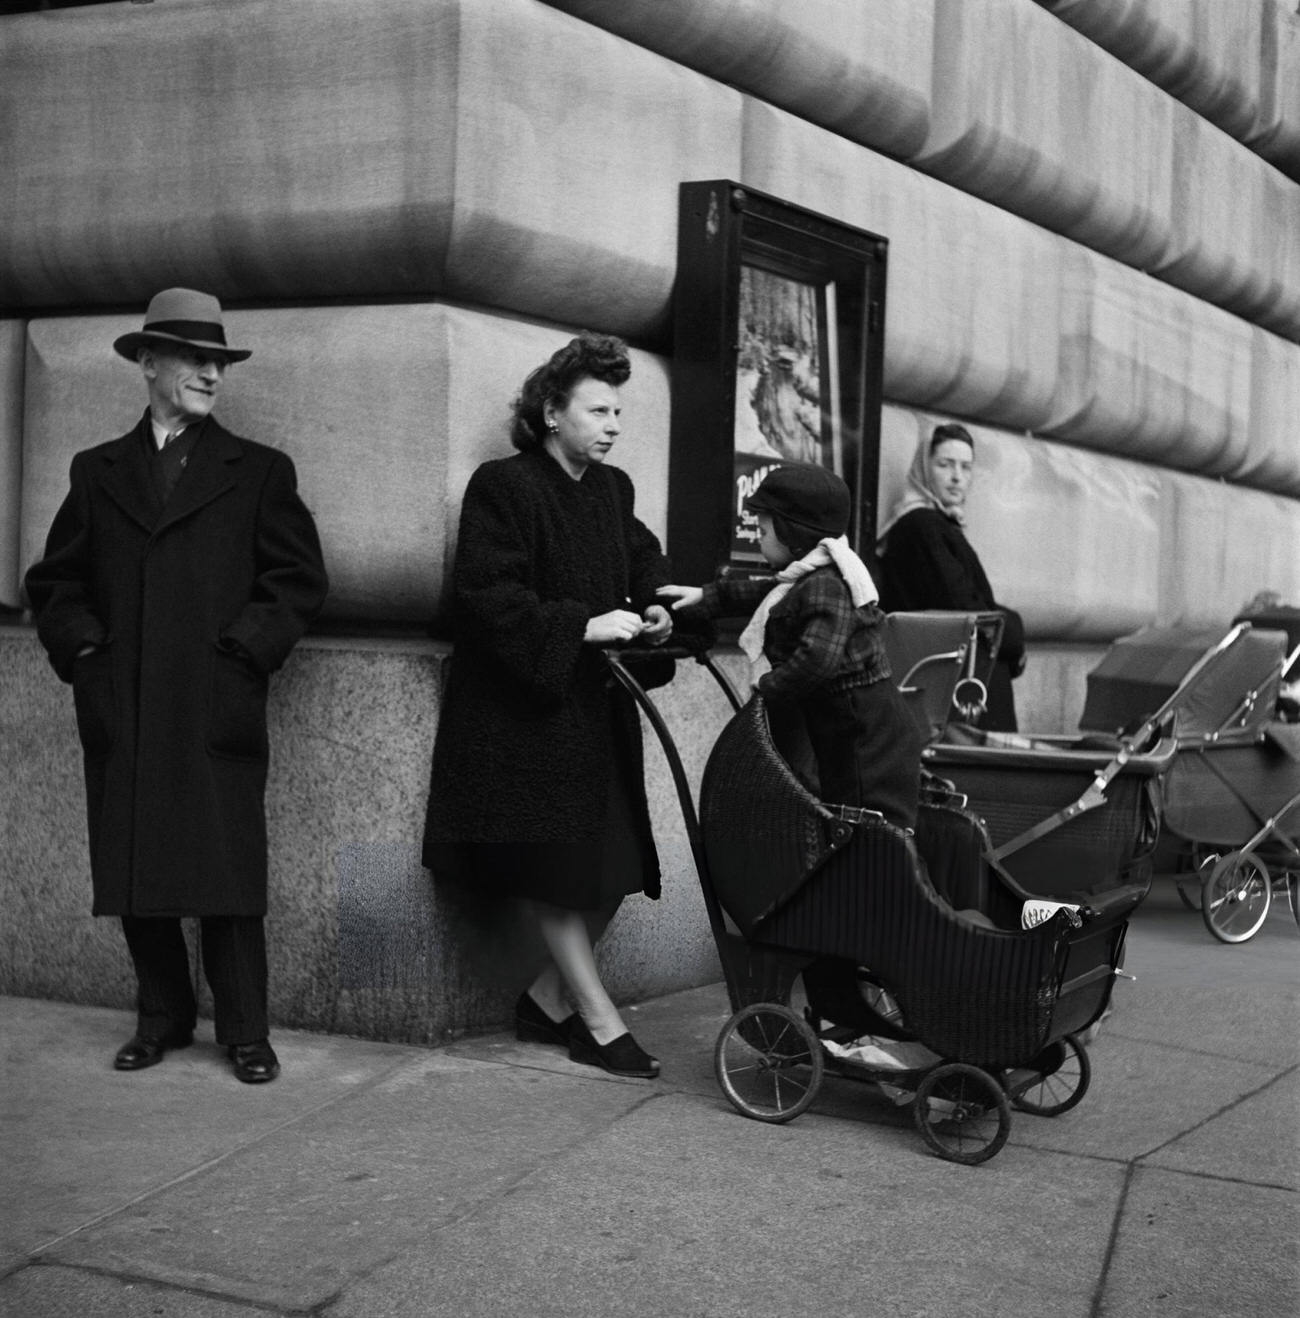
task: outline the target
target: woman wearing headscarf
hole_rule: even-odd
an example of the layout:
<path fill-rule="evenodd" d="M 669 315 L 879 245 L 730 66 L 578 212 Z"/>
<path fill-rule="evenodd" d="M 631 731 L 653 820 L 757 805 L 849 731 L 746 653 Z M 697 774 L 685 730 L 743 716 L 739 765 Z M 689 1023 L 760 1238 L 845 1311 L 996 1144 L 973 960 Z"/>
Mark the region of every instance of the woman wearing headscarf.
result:
<path fill-rule="evenodd" d="M 974 468 L 974 441 L 966 428 L 953 422 L 939 425 L 918 446 L 907 476 L 906 488 L 878 535 L 882 605 L 889 612 L 939 609 L 1002 613 L 1004 620 L 1002 641 L 988 685 L 988 705 L 979 725 L 988 730 L 1014 731 L 1018 728 L 1011 682 L 1025 669 L 1024 625 L 1018 613 L 998 603 L 976 552 L 966 537 L 964 508 Z"/>

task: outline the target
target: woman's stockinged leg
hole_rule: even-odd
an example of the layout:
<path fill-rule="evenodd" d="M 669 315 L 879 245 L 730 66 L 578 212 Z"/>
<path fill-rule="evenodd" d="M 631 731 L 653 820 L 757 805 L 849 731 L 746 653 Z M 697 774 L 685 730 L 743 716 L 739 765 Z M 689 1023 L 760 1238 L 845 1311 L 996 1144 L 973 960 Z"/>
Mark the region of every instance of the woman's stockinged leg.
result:
<path fill-rule="evenodd" d="M 572 1007 L 566 982 L 553 958 L 549 957 L 526 993 L 551 1021 L 559 1023 L 570 1015 Z M 588 940 L 593 951 L 617 910 L 620 903 L 616 902 L 610 906 L 597 911 L 582 912 L 581 916 L 587 928 Z"/>
<path fill-rule="evenodd" d="M 578 1012 L 568 1029 L 569 1058 L 584 1064 L 598 1066 L 616 1075 L 652 1079 L 659 1074 L 659 1063 L 635 1042 L 600 980 L 593 945 L 613 914 L 613 908 L 606 912 L 578 912 L 534 902 L 533 909 L 550 956 Z"/>
<path fill-rule="evenodd" d="M 625 1032 L 627 1028 L 600 979 L 594 955 L 594 939 L 607 923 L 612 913 L 585 913 L 534 902 L 532 907 L 553 965 L 544 969 L 529 993 L 548 1014 L 564 1014 L 560 1005 L 554 1001 L 556 983 L 549 979 L 549 972 L 554 969 L 596 1042 L 606 1044 Z M 593 936 L 593 923 L 598 932 Z"/>

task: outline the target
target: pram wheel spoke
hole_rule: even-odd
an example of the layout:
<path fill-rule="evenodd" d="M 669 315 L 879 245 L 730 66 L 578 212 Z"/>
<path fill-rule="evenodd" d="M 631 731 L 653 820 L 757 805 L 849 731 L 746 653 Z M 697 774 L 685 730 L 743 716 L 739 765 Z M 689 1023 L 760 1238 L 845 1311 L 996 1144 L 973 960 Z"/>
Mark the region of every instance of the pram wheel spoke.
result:
<path fill-rule="evenodd" d="M 1091 1063 L 1084 1046 L 1076 1036 L 1068 1035 L 1049 1046 L 1025 1067 L 1013 1069 L 1005 1074 L 1003 1082 L 1011 1103 L 1019 1110 L 1046 1117 L 1057 1116 L 1075 1107 L 1087 1093 L 1091 1077 Z"/>
<path fill-rule="evenodd" d="M 925 1075 L 918 1087 L 913 1106 L 914 1120 L 927 1144 L 943 1158 L 968 1165 L 978 1164 L 994 1156 L 1004 1145 L 1009 1135 L 1011 1116 L 1009 1103 L 998 1081 L 985 1070 L 963 1063 L 948 1063 L 937 1067 Z"/>
<path fill-rule="evenodd" d="M 752 1003 L 739 1010 L 724 1026 L 715 1045 L 714 1063 L 717 1080 L 726 1097 L 740 1113 L 757 1120 L 776 1123 L 790 1121 L 812 1104 L 825 1073 L 822 1049 L 809 1023 L 787 1006 L 770 1003 Z"/>
<path fill-rule="evenodd" d="M 1245 849 L 1229 854 L 1220 859 L 1205 880 L 1202 896 L 1202 913 L 1206 926 L 1215 937 L 1226 943 L 1238 943 L 1246 941 L 1258 931 L 1267 917 L 1271 901 L 1271 881 L 1268 869 L 1252 851 Z"/>

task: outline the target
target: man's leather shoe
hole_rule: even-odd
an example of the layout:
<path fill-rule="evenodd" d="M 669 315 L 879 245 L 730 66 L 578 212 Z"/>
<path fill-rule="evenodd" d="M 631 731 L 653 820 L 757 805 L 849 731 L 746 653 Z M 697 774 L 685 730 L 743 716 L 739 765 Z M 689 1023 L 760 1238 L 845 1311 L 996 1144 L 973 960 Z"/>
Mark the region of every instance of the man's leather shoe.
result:
<path fill-rule="evenodd" d="M 149 1036 L 137 1034 L 117 1051 L 113 1064 L 115 1069 L 127 1071 L 140 1070 L 154 1065 L 161 1061 L 166 1051 L 190 1046 L 193 1036 L 191 1029 L 169 1031 L 161 1036 Z"/>
<path fill-rule="evenodd" d="M 245 1083 L 263 1083 L 276 1079 L 280 1070 L 278 1059 L 268 1040 L 264 1039 L 253 1043 L 229 1046 L 228 1053 L 237 1079 Z"/>

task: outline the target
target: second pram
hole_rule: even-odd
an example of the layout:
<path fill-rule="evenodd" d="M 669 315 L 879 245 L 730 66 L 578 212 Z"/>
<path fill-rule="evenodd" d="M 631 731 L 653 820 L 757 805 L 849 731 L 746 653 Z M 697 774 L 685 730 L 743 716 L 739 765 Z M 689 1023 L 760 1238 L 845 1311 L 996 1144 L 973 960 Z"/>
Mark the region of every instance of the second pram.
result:
<path fill-rule="evenodd" d="M 1111 869 L 1123 858 L 1150 869 L 1152 862 L 1180 867 L 1179 889 L 1188 905 L 1202 910 L 1208 930 L 1225 943 L 1251 938 L 1267 917 L 1273 884 L 1285 887 L 1300 920 L 1300 727 L 1275 715 L 1281 678 L 1300 658 L 1300 647 L 1286 655 L 1287 633 L 1239 622 L 1226 631 L 1149 627 L 1116 642 L 1089 676 L 1079 736 L 1016 738 L 953 729 L 927 749 L 927 765 L 958 787 L 989 826 L 999 861 L 1024 881 L 1031 875 L 1046 895 L 1065 896 L 1092 881 L 1079 860 L 1101 847 L 1109 853 Z M 1132 765 L 1146 759 L 1159 773 L 1133 776 Z M 1139 837 L 1124 831 L 1135 819 Z"/>

